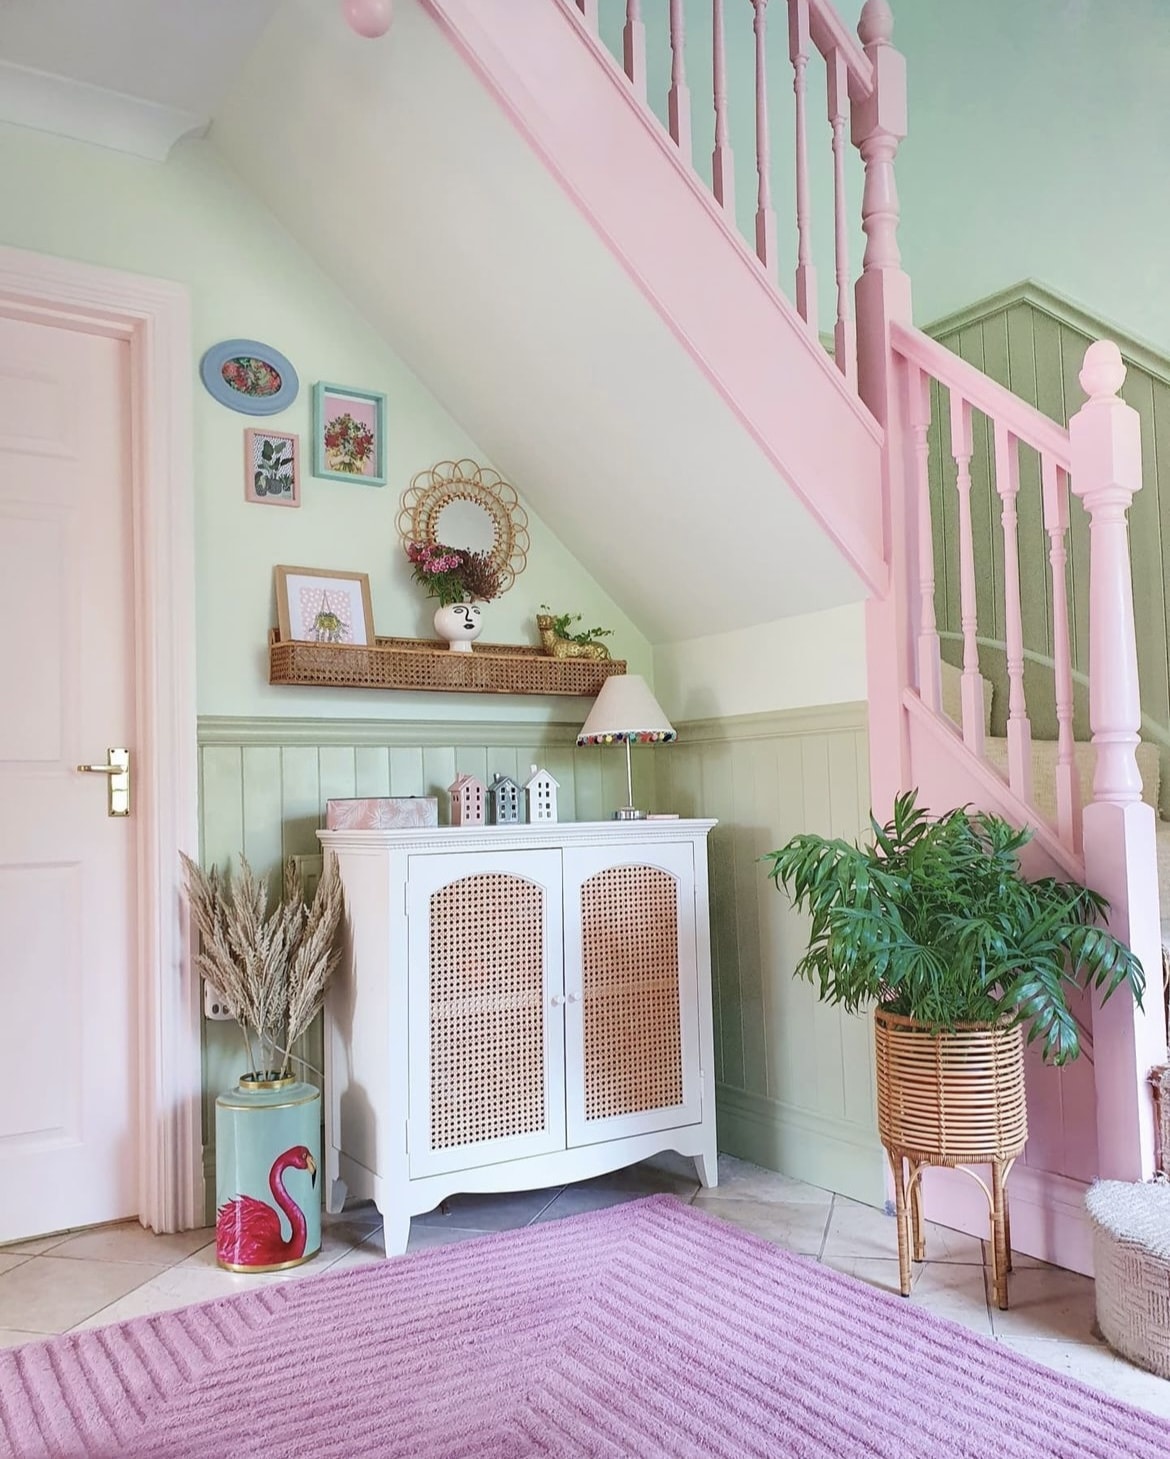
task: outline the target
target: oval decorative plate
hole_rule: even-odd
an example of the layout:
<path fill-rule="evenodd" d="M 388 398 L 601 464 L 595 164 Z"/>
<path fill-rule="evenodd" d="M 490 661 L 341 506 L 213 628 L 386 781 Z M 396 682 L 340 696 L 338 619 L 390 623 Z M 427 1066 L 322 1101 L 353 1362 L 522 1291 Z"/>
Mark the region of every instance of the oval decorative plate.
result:
<path fill-rule="evenodd" d="M 295 370 L 287 358 L 273 348 L 255 340 L 235 339 L 220 342 L 207 350 L 200 363 L 200 374 L 205 387 L 217 401 L 237 411 L 252 415 L 274 414 L 291 406 L 298 392 L 299 381 Z"/>

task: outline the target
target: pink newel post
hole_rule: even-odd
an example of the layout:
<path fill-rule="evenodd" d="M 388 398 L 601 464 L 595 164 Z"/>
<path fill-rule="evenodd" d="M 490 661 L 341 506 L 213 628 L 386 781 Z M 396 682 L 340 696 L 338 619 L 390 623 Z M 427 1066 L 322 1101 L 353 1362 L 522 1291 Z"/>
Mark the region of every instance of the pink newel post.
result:
<path fill-rule="evenodd" d="M 1161 945 L 1154 812 L 1144 801 L 1135 752 L 1139 740 L 1140 710 L 1127 514 L 1134 493 L 1142 486 L 1139 415 L 1117 396 L 1126 372 L 1116 344 L 1101 340 L 1089 347 L 1079 379 L 1089 399 L 1070 422 L 1073 490 L 1090 515 L 1090 720 L 1096 759 L 1092 802 L 1083 812 L 1085 879 L 1111 901 L 1111 929 L 1132 947 L 1146 969 L 1147 993 L 1141 1010 L 1124 991 L 1095 1007 L 1093 1024 L 1100 1176 L 1107 1178 L 1144 1181 L 1154 1170 L 1154 1128 L 1147 1074 L 1166 1054 L 1166 1031 L 1161 989 Z"/>
<path fill-rule="evenodd" d="M 902 701 L 904 691 L 914 683 L 914 647 L 911 608 L 915 595 L 913 481 L 907 482 L 907 463 L 915 459 L 899 393 L 900 380 L 889 339 L 891 322 L 912 323 L 910 280 L 901 268 L 897 236 L 899 212 L 893 162 L 907 127 L 904 59 L 891 45 L 893 18 L 887 0 L 866 0 L 857 29 L 872 68 L 874 91 L 852 104 L 851 134 L 866 167 L 861 221 L 866 238 L 863 272 L 856 286 L 856 307 L 859 393 L 885 430 L 882 483 L 889 578 L 884 596 L 869 599 L 866 612 L 867 686 L 870 736 L 871 802 L 880 819 L 889 814 L 896 792 L 909 788 L 908 732 Z"/>

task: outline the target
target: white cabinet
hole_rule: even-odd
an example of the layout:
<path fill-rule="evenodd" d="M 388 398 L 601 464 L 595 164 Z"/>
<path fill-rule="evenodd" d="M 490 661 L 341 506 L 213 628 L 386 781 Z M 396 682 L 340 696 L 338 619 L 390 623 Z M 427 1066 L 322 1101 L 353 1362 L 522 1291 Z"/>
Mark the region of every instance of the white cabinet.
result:
<path fill-rule="evenodd" d="M 716 1171 L 706 839 L 711 820 L 379 831 L 320 832 L 325 852 L 337 856 L 347 903 L 348 948 L 326 1005 L 326 1172 L 329 1209 L 338 1209 L 347 1193 L 376 1201 L 385 1221 L 388 1253 L 404 1250 L 411 1218 L 454 1192 L 530 1189 L 584 1179 L 669 1149 L 694 1157 L 703 1184 L 715 1184 Z"/>

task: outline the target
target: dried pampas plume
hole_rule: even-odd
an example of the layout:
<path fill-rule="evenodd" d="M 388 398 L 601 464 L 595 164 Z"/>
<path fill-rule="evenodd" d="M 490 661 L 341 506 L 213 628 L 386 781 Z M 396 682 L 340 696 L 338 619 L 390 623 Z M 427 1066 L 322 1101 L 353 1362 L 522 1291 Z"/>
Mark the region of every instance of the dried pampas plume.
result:
<path fill-rule="evenodd" d="M 302 881 L 293 859 L 284 868 L 282 898 L 269 914 L 267 887 L 241 854 L 236 880 L 213 867 L 206 872 L 181 852 L 192 914 L 201 937 L 201 949 L 196 958 L 196 968 L 221 994 L 240 1025 L 251 1072 L 290 1071 L 293 1044 L 304 1034 L 321 1007 L 339 955 L 335 940 L 343 908 L 342 890 L 334 861 L 329 857 L 310 908 L 305 906 Z"/>

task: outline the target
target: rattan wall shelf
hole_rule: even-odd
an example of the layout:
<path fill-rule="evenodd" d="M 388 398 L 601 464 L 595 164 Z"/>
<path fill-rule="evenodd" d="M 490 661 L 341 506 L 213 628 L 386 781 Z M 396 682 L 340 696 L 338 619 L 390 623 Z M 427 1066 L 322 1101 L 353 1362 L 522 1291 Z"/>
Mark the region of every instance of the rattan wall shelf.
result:
<path fill-rule="evenodd" d="M 522 645 L 476 644 L 470 653 L 452 652 L 443 641 L 378 637 L 372 647 L 280 641 L 277 630 L 269 631 L 269 680 L 270 684 L 450 692 L 595 696 L 608 676 L 626 673 L 625 660 L 554 659 L 537 647 Z"/>

